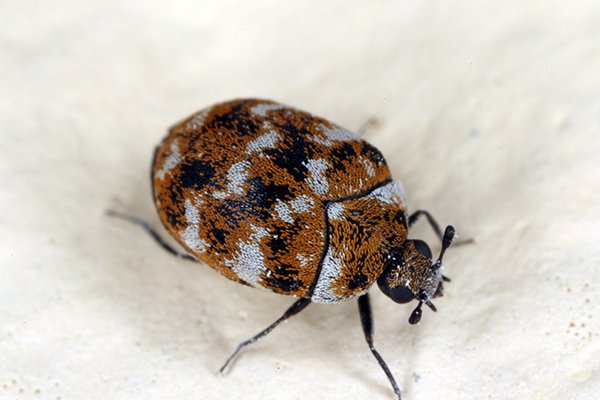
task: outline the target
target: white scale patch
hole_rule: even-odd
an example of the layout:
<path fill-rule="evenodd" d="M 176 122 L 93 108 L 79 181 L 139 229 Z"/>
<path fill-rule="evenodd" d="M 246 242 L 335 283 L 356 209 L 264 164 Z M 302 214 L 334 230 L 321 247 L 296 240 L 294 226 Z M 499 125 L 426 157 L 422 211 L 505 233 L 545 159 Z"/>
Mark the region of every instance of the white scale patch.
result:
<path fill-rule="evenodd" d="M 261 273 L 266 270 L 266 266 L 264 262 L 264 255 L 260 248 L 260 243 L 263 238 L 269 235 L 268 229 L 257 227 L 253 225 L 252 228 L 253 232 L 247 241 L 238 243 L 238 250 L 235 259 L 225 259 L 225 265 L 229 267 L 243 280 L 249 284 L 256 287 L 261 287 L 258 283 Z"/>
<path fill-rule="evenodd" d="M 249 161 L 244 161 L 233 164 L 228 171 L 228 191 L 235 194 L 239 195 L 243 194 L 243 186 L 246 181 L 248 175 L 247 168 L 250 164 Z"/>
<path fill-rule="evenodd" d="M 162 168 L 156 173 L 156 177 L 162 180 L 166 174 L 172 170 L 181 162 L 181 158 L 178 140 L 174 140 L 170 145 L 170 149 L 171 153 L 167 157 L 163 164 Z"/>
<path fill-rule="evenodd" d="M 285 203 L 278 199 L 277 202 L 275 206 L 275 210 L 278 214 L 279 218 L 288 223 L 293 223 L 294 221 L 293 217 L 291 216 L 292 212 L 291 208 Z"/>
<path fill-rule="evenodd" d="M 243 187 L 247 179 L 248 175 L 247 169 L 250 164 L 250 161 L 243 161 L 233 164 L 229 169 L 227 175 L 228 181 L 227 192 L 219 191 L 213 193 L 213 197 L 220 199 L 226 198 L 234 194 L 239 195 L 244 194 Z"/>
<path fill-rule="evenodd" d="M 371 161 L 367 160 L 364 160 L 364 165 L 368 176 L 372 177 L 376 176 L 374 175 L 376 174 Z"/>
<path fill-rule="evenodd" d="M 345 208 L 344 207 L 340 202 L 332 202 L 334 203 L 330 203 L 328 207 L 327 214 L 329 220 L 335 220 L 339 219 L 343 212 Z"/>
<path fill-rule="evenodd" d="M 257 138 L 250 142 L 247 146 L 246 153 L 251 154 L 255 152 L 261 152 L 265 149 L 270 149 L 275 148 L 275 144 L 278 139 L 278 134 L 274 131 L 269 131 L 269 132 Z"/>
<path fill-rule="evenodd" d="M 261 103 L 251 108 L 251 112 L 256 115 L 263 117 L 265 117 L 267 112 L 270 111 L 286 108 L 286 106 L 279 104 L 278 104 Z"/>
<path fill-rule="evenodd" d="M 275 206 L 275 210 L 278 214 L 279 218 L 288 223 L 293 223 L 294 219 L 292 216 L 293 213 L 301 213 L 308 212 L 314 205 L 314 201 L 309 197 L 305 195 L 301 195 L 287 204 L 284 202 L 278 199 Z"/>
<path fill-rule="evenodd" d="M 339 277 L 343 268 L 341 260 L 333 252 L 332 248 L 329 248 L 323 262 L 321 271 L 313 294 L 311 300 L 318 303 L 329 304 L 338 303 L 347 299 L 340 299 L 333 291 L 331 287 Z"/>
<path fill-rule="evenodd" d="M 321 138 L 317 137 L 314 138 L 315 142 L 327 146 L 331 146 L 336 141 L 351 141 L 360 140 L 360 137 L 356 134 L 348 130 L 338 126 L 334 125 L 330 128 L 322 124 L 321 123 L 320 127 L 323 133 L 326 137 L 326 139 Z"/>
<path fill-rule="evenodd" d="M 315 203 L 314 203 L 313 199 L 305 195 L 301 195 L 296 198 L 296 199 L 291 201 L 290 204 L 293 210 L 298 213 L 308 212 L 313 207 Z"/>
<path fill-rule="evenodd" d="M 405 192 L 403 187 L 400 181 L 395 180 L 386 185 L 379 188 L 370 193 L 367 197 L 373 197 L 385 203 L 390 204 L 396 204 L 400 203 L 407 210 L 407 202 Z"/>
<path fill-rule="evenodd" d="M 204 123 L 206 118 L 210 112 L 212 108 L 213 107 L 209 107 L 209 108 L 204 109 L 196 113 L 192 118 L 186 125 L 186 129 L 189 130 L 198 130 Z"/>
<path fill-rule="evenodd" d="M 296 258 L 300 263 L 300 267 L 305 267 L 313 263 L 314 257 L 315 256 L 302 254 L 298 254 L 297 253 Z"/>
<path fill-rule="evenodd" d="M 327 169 L 329 165 L 327 161 L 323 159 L 319 159 L 317 160 L 308 160 L 307 162 L 303 162 L 303 164 L 309 171 L 311 175 L 307 180 L 308 184 L 315 193 L 320 194 L 326 194 L 329 190 L 329 184 L 324 174 Z"/>
<path fill-rule="evenodd" d="M 185 214 L 187 223 L 189 224 L 184 231 L 180 234 L 182 239 L 191 250 L 198 252 L 205 252 L 209 246 L 207 242 L 199 237 L 198 233 L 199 227 L 199 216 L 197 207 L 193 205 L 189 199 L 185 199 Z"/>

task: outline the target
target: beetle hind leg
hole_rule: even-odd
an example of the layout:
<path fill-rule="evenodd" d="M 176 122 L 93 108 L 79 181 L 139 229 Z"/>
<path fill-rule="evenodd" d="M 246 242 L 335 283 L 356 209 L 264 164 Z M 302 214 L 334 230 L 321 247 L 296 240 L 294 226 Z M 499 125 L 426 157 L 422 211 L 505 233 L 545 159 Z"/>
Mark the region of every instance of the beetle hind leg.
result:
<path fill-rule="evenodd" d="M 159 245 L 165 250 L 178 258 L 197 262 L 198 260 L 188 254 L 178 252 L 177 250 L 170 245 L 159 235 L 157 231 L 153 228 L 145 221 L 139 218 L 125 214 L 112 210 L 107 210 L 106 213 L 109 216 L 125 220 L 139 226 L 147 232 L 155 241 Z"/>
<path fill-rule="evenodd" d="M 266 328 L 254 336 L 249 339 L 245 341 L 240 343 L 236 349 L 230 356 L 218 372 L 223 373 L 224 371 L 231 362 L 240 352 L 242 350 L 249 345 L 261 339 L 272 331 L 276 327 L 282 322 L 293 316 L 297 314 L 303 310 L 310 304 L 311 300 L 307 298 L 301 298 L 292 304 L 285 312 L 282 316 Z"/>

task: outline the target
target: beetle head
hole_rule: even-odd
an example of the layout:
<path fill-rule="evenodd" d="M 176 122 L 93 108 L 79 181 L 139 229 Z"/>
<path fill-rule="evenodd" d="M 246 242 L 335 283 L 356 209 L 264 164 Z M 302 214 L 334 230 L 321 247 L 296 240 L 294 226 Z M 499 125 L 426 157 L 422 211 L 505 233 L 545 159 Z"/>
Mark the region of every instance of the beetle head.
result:
<path fill-rule="evenodd" d="M 443 282 L 451 281 L 441 273 L 442 259 L 446 249 L 450 246 L 455 235 L 455 229 L 451 226 L 447 226 L 442 239 L 442 248 L 437 259 L 433 261 L 431 250 L 426 243 L 420 240 L 406 240 L 398 250 L 389 255 L 384 271 L 377 281 L 379 288 L 389 297 L 397 303 L 407 303 L 415 299 L 419 302 L 409 318 L 409 324 L 416 324 L 420 321 L 422 313 L 421 308 L 424 304 L 434 311 L 438 311 L 430 300 L 443 295 Z"/>

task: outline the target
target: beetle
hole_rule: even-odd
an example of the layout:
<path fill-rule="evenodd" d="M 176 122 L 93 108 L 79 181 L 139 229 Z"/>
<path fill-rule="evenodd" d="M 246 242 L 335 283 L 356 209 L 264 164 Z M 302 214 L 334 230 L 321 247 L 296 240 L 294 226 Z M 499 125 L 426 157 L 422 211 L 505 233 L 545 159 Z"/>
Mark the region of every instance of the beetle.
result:
<path fill-rule="evenodd" d="M 397 303 L 417 302 L 408 322 L 416 325 L 421 319 L 423 304 L 436 311 L 431 300 L 443 294 L 443 283 L 450 280 L 441 273 L 443 256 L 455 236 L 455 229 L 449 224 L 443 233 L 431 214 L 421 209 L 408 215 L 404 191 L 400 182 L 392 179 L 388 166 L 381 152 L 356 134 L 320 117 L 273 101 L 257 99 L 238 99 L 217 104 L 204 109 L 177 123 L 155 150 L 151 174 L 153 196 L 160 219 L 169 233 L 188 253 L 179 253 L 166 242 L 144 221 L 115 212 L 111 215 L 123 217 L 141 225 L 168 251 L 182 258 L 204 262 L 229 279 L 242 284 L 298 298 L 280 318 L 259 333 L 240 344 L 221 368 L 222 373 L 242 349 L 267 335 L 280 323 L 305 309 L 311 302 L 331 304 L 357 299 L 362 328 L 370 350 L 385 373 L 398 399 L 402 397 L 397 382 L 373 343 L 373 320 L 368 291 L 375 282 L 383 293 Z M 442 242 L 441 250 L 436 260 L 425 241 L 408 238 L 409 230 L 424 215 Z"/>

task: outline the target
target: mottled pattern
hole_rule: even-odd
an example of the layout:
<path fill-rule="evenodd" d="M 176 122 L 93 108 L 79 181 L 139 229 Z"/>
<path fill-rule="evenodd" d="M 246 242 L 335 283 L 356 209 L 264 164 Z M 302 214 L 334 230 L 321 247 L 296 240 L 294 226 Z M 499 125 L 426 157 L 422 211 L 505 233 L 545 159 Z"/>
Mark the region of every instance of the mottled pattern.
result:
<path fill-rule="evenodd" d="M 397 219 L 397 214 L 405 212 L 398 195 L 372 190 L 390 183 L 390 174 L 384 158 L 378 150 L 351 132 L 313 115 L 273 102 L 262 100 L 234 100 L 205 109 L 178 123 L 156 150 L 152 172 L 154 197 L 161 220 L 170 233 L 190 254 L 203 261 L 230 279 L 285 294 L 307 297 L 313 295 L 322 266 L 328 266 L 328 274 L 339 264 L 339 279 L 331 279 L 325 291 L 336 299 L 315 296 L 314 300 L 325 302 L 339 301 L 363 291 L 376 279 L 382 268 L 382 253 L 387 244 L 405 240 L 406 229 Z"/>

